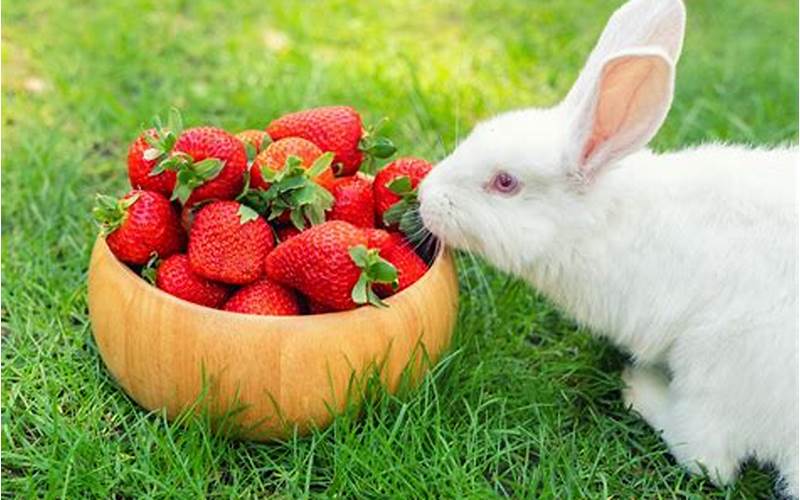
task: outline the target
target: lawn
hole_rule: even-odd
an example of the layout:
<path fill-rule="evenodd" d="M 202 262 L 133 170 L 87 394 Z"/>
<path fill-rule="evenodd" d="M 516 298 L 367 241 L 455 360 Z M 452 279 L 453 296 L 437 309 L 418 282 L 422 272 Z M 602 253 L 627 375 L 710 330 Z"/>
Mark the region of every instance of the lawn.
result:
<path fill-rule="evenodd" d="M 656 434 L 621 405 L 619 374 L 625 355 L 571 323 L 525 285 L 466 256 L 460 256 L 461 310 L 452 352 L 419 389 L 399 397 L 381 396 L 370 402 L 361 420 L 341 418 L 329 430 L 271 445 L 229 441 L 213 434 L 202 418 L 176 425 L 138 407 L 120 391 L 104 369 L 91 336 L 86 303 L 86 267 L 96 229 L 89 215 L 94 192 L 122 193 L 126 186 L 125 155 L 142 122 L 174 105 L 180 107 L 188 124 L 210 123 L 232 130 L 264 126 L 271 117 L 299 108 L 328 103 L 350 103 L 372 120 L 391 117 L 384 130 L 404 152 L 439 161 L 480 118 L 515 107 L 552 104 L 565 93 L 617 1 L 393 1 L 223 2 L 178 0 L 65 2 L 11 0 L 3 8 L 2 225 L 2 487 L 8 497 L 230 497 L 234 496 L 475 497 L 763 498 L 771 496 L 775 473 L 749 465 L 737 485 L 720 491 L 704 480 L 684 475 Z M 688 29 L 674 108 L 653 146 L 660 150 L 715 140 L 769 144 L 798 140 L 798 3 L 782 0 L 690 0 Z"/>

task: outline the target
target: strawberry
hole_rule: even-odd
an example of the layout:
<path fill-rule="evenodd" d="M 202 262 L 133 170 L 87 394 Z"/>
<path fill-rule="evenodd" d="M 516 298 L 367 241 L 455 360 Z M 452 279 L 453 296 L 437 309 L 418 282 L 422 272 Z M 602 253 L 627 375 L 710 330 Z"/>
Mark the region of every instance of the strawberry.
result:
<path fill-rule="evenodd" d="M 167 170 L 153 176 L 153 170 L 158 163 L 168 158 L 182 129 L 180 114 L 174 109 L 170 112 L 168 124 L 165 128 L 158 117 L 154 118 L 155 127 L 145 131 L 130 145 L 127 158 L 129 178 L 132 188 L 158 192 L 166 196 L 171 196 L 176 180 L 176 173 Z"/>
<path fill-rule="evenodd" d="M 181 203 L 190 205 L 208 199 L 226 200 L 235 198 L 242 190 L 244 183 L 244 174 L 247 168 L 247 157 L 244 145 L 232 135 L 222 129 L 211 127 L 195 127 L 183 131 L 178 138 L 171 155 L 156 165 L 150 175 L 157 175 L 167 171 L 175 171 L 176 180 L 171 199 L 178 199 Z"/>
<path fill-rule="evenodd" d="M 193 303 L 215 308 L 219 308 L 224 303 L 229 291 L 228 287 L 208 280 L 196 274 L 191 269 L 188 256 L 184 254 L 175 254 L 161 262 L 156 271 L 156 286 L 166 292 L 170 294 Z"/>
<path fill-rule="evenodd" d="M 335 310 L 348 310 L 366 303 L 383 306 L 382 300 L 371 290 L 372 283 L 395 283 L 397 271 L 387 262 L 380 258 L 376 249 L 367 250 L 367 238 L 363 231 L 344 221 L 329 221 L 310 228 L 277 246 L 265 259 L 265 274 L 273 280 L 301 291 L 311 300 Z"/>
<path fill-rule="evenodd" d="M 389 238 L 383 241 L 379 249 L 380 256 L 390 263 L 396 268 L 398 277 L 398 285 L 395 290 L 391 286 L 384 284 L 375 284 L 375 290 L 379 296 L 386 297 L 402 290 L 413 284 L 427 272 L 428 266 L 419 256 L 414 250 L 409 242 L 399 233 L 389 233 Z"/>
<path fill-rule="evenodd" d="M 130 183 L 133 188 L 153 191 L 170 196 L 174 187 L 176 176 L 175 172 L 165 171 L 156 175 L 151 175 L 151 171 L 159 161 L 159 157 L 151 158 L 156 152 L 148 152 L 154 149 L 148 142 L 148 138 L 160 142 L 158 132 L 154 129 L 148 129 L 131 144 L 128 153 L 128 174 Z"/>
<path fill-rule="evenodd" d="M 367 244 L 368 248 L 376 248 L 380 249 L 384 244 L 388 243 L 390 237 L 390 233 L 384 230 L 380 229 L 370 228 L 365 228 L 364 232 L 367 238 Z"/>
<path fill-rule="evenodd" d="M 261 279 L 238 290 L 225 304 L 223 310 L 248 314 L 267 315 L 297 315 L 301 313 L 300 305 L 297 295 L 291 290 L 266 278 Z"/>
<path fill-rule="evenodd" d="M 330 209 L 333 203 L 333 197 L 327 189 L 334 179 L 330 166 L 333 155 L 329 153 L 322 154 L 318 147 L 303 139 L 289 138 L 274 142 L 256 158 L 253 167 L 251 181 L 257 188 L 247 190 L 241 197 L 244 203 L 254 208 L 272 221 L 284 224 L 291 222 L 299 229 L 303 229 L 307 221 L 314 225 L 325 221 L 325 211 Z"/>
<path fill-rule="evenodd" d="M 233 201 L 221 201 L 210 203 L 199 210 L 195 217 L 189 236 L 188 253 L 191 266 L 194 272 L 208 279 L 230 284 L 246 284 L 255 281 L 262 275 L 264 259 L 274 245 L 274 237 L 268 224 L 250 208 Z"/>
<path fill-rule="evenodd" d="M 393 207 L 401 207 L 406 208 L 416 202 L 416 189 L 421 180 L 428 174 L 432 167 L 430 163 L 422 159 L 410 157 L 404 157 L 396 160 L 383 168 L 375 177 L 373 184 L 377 215 L 387 226 L 393 226 L 397 221 L 390 223 L 385 220 L 387 211 Z M 397 205 L 400 201 L 405 203 Z"/>
<path fill-rule="evenodd" d="M 308 299 L 307 301 L 308 309 L 308 313 L 313 315 L 316 314 L 322 314 L 326 313 L 335 312 L 335 310 L 327 306 L 312 300 Z"/>
<path fill-rule="evenodd" d="M 354 108 L 346 106 L 330 106 L 310 109 L 285 115 L 271 122 L 266 129 L 274 141 L 287 137 L 301 137 L 314 143 L 324 151 L 334 152 L 334 166 L 337 174 L 343 176 L 352 175 L 359 169 L 365 153 L 374 158 L 389 158 L 396 150 L 389 139 L 381 137 L 374 138 L 364 130 L 361 117 Z"/>
<path fill-rule="evenodd" d="M 373 192 L 371 180 L 356 174 L 355 176 L 338 178 L 332 187 L 331 192 L 334 198 L 334 204 L 327 216 L 328 220 L 343 220 L 359 227 L 371 228 L 375 226 L 375 214 Z"/>
<path fill-rule="evenodd" d="M 277 172 L 283 169 L 289 156 L 297 156 L 301 161 L 301 166 L 305 169 L 309 169 L 319 157 L 323 155 L 323 151 L 313 143 L 301 138 L 293 137 L 279 140 L 271 144 L 263 151 L 256 156 L 250 171 L 250 187 L 267 190 L 271 186 L 263 179 L 262 172 L 265 167 Z M 333 170 L 328 166 L 312 179 L 328 190 L 334 180 Z"/>
<path fill-rule="evenodd" d="M 97 195 L 97 205 L 92 212 L 101 225 L 103 234 L 110 249 L 119 260 L 130 264 L 145 265 L 154 253 L 161 257 L 167 257 L 179 251 L 185 242 L 185 234 L 181 227 L 179 219 L 172 205 L 166 197 L 156 192 L 137 190 L 133 190 L 119 200 L 103 195 Z"/>

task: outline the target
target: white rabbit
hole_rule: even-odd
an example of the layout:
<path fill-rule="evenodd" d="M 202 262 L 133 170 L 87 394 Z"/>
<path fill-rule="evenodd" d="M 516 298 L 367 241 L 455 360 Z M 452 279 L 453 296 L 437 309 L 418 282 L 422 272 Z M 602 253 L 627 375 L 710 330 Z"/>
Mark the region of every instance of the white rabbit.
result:
<path fill-rule="evenodd" d="M 661 432 L 675 458 L 692 473 L 706 472 L 719 485 L 735 480 L 741 460 L 752 457 L 777 467 L 791 495 L 798 496 L 798 233 L 795 185 L 797 146 L 768 149 L 712 144 L 667 154 L 655 154 L 643 148 L 659 129 L 672 102 L 675 66 L 682 46 L 686 10 L 680 0 L 632 0 L 615 12 L 571 91 L 561 103 L 551 109 L 530 109 L 505 113 L 479 125 L 422 183 L 419 191 L 420 213 L 427 228 L 447 244 L 481 254 L 499 268 L 524 278 L 577 320 L 632 353 L 634 364 L 624 372 L 624 401 Z"/>

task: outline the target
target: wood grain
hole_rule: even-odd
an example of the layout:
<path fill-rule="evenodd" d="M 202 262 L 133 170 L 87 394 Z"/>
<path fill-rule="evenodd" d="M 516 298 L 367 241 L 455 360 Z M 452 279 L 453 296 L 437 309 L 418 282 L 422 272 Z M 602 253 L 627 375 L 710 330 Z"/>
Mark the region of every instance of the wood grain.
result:
<path fill-rule="evenodd" d="M 457 313 L 458 286 L 453 260 L 448 251 L 441 252 L 426 275 L 413 286 L 388 299 L 389 308 L 362 307 L 352 311 L 310 316 L 270 317 L 231 313 L 199 306 L 171 296 L 148 284 L 115 258 L 101 237 L 94 245 L 89 271 L 88 298 L 93 333 L 102 358 L 112 375 L 133 399 L 149 410 L 164 409 L 171 419 L 197 402 L 203 390 L 207 391 L 195 411 L 206 409 L 217 417 L 234 408 L 243 408 L 235 415 L 233 435 L 246 439 L 265 440 L 284 438 L 296 428 L 302 434 L 314 426 L 324 427 L 350 403 L 358 404 L 359 382 L 380 366 L 380 376 L 390 391 L 396 390 L 405 367 L 415 382 L 429 365 L 425 358 L 435 363 L 449 344 Z"/>

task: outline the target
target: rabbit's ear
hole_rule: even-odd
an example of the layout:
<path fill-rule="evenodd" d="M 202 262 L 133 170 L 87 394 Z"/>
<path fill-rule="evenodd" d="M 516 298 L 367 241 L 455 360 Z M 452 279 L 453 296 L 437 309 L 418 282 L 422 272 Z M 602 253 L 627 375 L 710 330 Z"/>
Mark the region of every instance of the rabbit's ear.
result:
<path fill-rule="evenodd" d="M 645 47 L 656 47 L 664 51 L 673 64 L 677 64 L 683 43 L 686 13 L 682 0 L 631 0 L 613 13 L 582 71 L 565 100 L 568 105 L 577 105 L 584 100 L 587 93 L 592 91 L 604 62 L 613 54 Z"/>
<path fill-rule="evenodd" d="M 572 168 L 577 167 L 577 175 L 590 178 L 598 168 L 615 161 L 645 146 L 659 129 L 667 114 L 672 100 L 674 83 L 674 64 L 660 48 L 643 48 L 613 55 L 604 62 L 594 86 L 581 103 L 572 110 L 570 132 L 565 159 Z"/>

